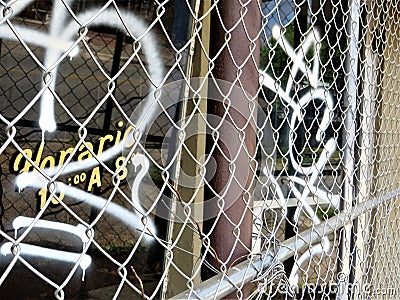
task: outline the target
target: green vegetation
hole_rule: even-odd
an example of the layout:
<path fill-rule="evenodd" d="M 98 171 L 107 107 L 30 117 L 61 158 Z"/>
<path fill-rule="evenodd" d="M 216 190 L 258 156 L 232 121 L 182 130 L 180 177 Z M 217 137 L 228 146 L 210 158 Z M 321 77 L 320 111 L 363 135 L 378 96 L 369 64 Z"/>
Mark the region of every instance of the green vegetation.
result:
<path fill-rule="evenodd" d="M 325 221 L 338 214 L 338 210 L 336 208 L 329 206 L 328 208 L 324 208 L 318 207 L 317 211 L 316 212 L 317 215 L 320 220 Z"/>
<path fill-rule="evenodd" d="M 134 247 L 136 243 L 136 241 L 130 240 L 122 244 L 109 244 L 104 247 L 104 250 L 111 255 L 126 254 L 131 252 Z M 141 245 L 138 246 L 138 251 L 143 250 L 144 250 L 144 247 Z"/>

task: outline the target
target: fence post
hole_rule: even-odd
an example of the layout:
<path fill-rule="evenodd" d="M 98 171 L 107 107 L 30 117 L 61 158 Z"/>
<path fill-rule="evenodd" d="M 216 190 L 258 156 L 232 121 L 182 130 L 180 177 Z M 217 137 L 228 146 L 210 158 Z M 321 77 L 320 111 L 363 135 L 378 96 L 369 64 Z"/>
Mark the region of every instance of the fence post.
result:
<path fill-rule="evenodd" d="M 346 31 L 349 37 L 348 42 L 348 50 L 345 63 L 346 89 L 344 96 L 344 105 L 345 111 L 343 141 L 343 153 L 344 151 L 343 162 L 344 181 L 343 190 L 343 197 L 340 209 L 348 213 L 350 218 L 351 210 L 353 205 L 355 190 L 354 184 L 355 166 L 355 154 L 357 106 L 358 88 L 357 83 L 358 77 L 359 55 L 359 37 L 360 15 L 360 5 L 359 0 L 351 0 L 347 22 L 347 27 Z M 353 223 L 349 222 L 344 227 L 341 233 L 340 248 L 339 272 L 341 273 L 340 283 L 338 287 L 337 299 L 348 299 L 350 270 L 352 262 L 351 260 L 352 228 Z"/>
<path fill-rule="evenodd" d="M 200 284 L 200 272 L 201 262 L 197 257 L 201 252 L 202 244 L 199 234 L 186 226 L 184 227 L 181 222 L 174 222 L 174 216 L 171 213 L 168 231 L 168 241 L 176 242 L 176 247 L 172 250 L 174 259 L 174 264 L 181 272 L 171 265 L 168 270 L 168 276 L 162 296 L 162 299 L 168 299 L 177 294 L 187 289 L 187 285 L 189 281 L 195 285 Z M 206 147 L 206 138 L 204 133 L 206 132 L 206 124 L 203 119 L 198 116 L 188 121 L 196 127 L 198 134 L 186 139 L 184 143 L 186 147 L 181 150 L 180 164 L 177 165 L 178 171 L 191 176 L 185 179 L 185 185 L 180 185 L 181 181 L 178 173 L 178 183 L 176 186 L 183 201 L 191 200 L 194 205 L 190 215 L 197 221 L 201 230 L 202 227 L 202 206 L 197 204 L 203 203 L 204 197 L 204 187 L 198 187 L 201 183 L 198 177 L 200 173 L 200 166 L 196 161 L 201 161 L 204 156 Z M 204 51 L 208 51 L 210 40 L 210 16 L 206 16 L 201 22 L 202 26 L 197 39 L 192 41 L 189 51 L 186 69 L 186 74 L 189 84 L 196 84 L 192 78 L 200 78 L 199 82 L 206 79 L 209 69 L 209 63 L 207 55 Z M 207 109 L 207 82 L 196 97 L 200 102 L 197 108 L 193 100 L 188 95 L 189 89 L 185 82 L 182 86 L 184 99 L 186 106 L 182 108 L 181 117 L 189 116 L 196 109 L 195 115 L 201 114 L 206 115 Z M 196 0 L 194 6 L 194 11 L 198 16 L 202 16 L 211 8 L 211 0 L 200 1 Z M 191 25 L 191 38 L 193 38 L 195 29 L 198 25 L 194 19 Z M 182 46 L 178 39 L 178 49 Z M 178 205 L 175 200 L 171 205 Z M 182 273 L 186 274 L 188 278 L 182 276 Z M 181 235 L 178 241 L 175 240 Z"/>
<path fill-rule="evenodd" d="M 301 38 L 306 34 L 307 28 L 307 24 L 309 3 L 305 1 L 299 0 L 295 0 L 294 3 L 296 9 L 300 9 L 298 15 L 296 15 L 296 21 L 294 24 L 293 48 L 296 49 L 300 46 L 301 42 Z M 288 207 L 287 209 L 286 222 L 284 232 L 285 240 L 291 238 L 296 235 L 296 227 L 294 218 L 296 209 L 295 205 L 294 207 Z M 284 263 L 285 271 L 289 276 L 293 268 L 295 261 L 294 257 L 289 257 Z M 289 161 L 287 172 L 287 176 L 294 176 L 296 172 L 290 160 Z M 297 138 L 295 142 L 295 149 L 294 149 L 297 157 L 298 153 L 297 149 L 301 149 L 301 144 L 299 147 L 299 139 Z M 293 195 L 290 188 L 285 196 L 289 198 L 293 197 Z M 290 136 L 286 136 L 284 140 L 288 142 Z"/>
<path fill-rule="evenodd" d="M 213 71 L 214 78 L 223 80 L 232 85 L 240 86 L 243 94 L 227 95 L 231 106 L 229 110 L 229 116 L 224 119 L 223 124 L 218 130 L 219 136 L 218 144 L 221 150 L 215 149 L 212 154 L 217 166 L 215 176 L 209 181 L 211 189 L 207 189 L 206 200 L 213 198 L 219 199 L 208 205 L 206 214 L 216 216 L 204 222 L 205 233 L 209 236 L 210 242 L 222 265 L 211 254 L 207 259 L 209 264 L 218 270 L 222 268 L 228 269 L 232 263 L 236 264 L 248 255 L 251 248 L 252 238 L 252 215 L 249 208 L 253 205 L 253 183 L 255 168 L 256 134 L 254 130 L 254 123 L 248 121 L 253 116 L 248 112 L 251 102 L 256 104 L 259 87 L 258 81 L 259 45 L 258 33 L 261 27 L 261 20 L 260 5 L 258 1 L 249 1 L 245 4 L 240 0 L 219 1 L 219 3 L 211 18 L 211 26 L 213 30 L 210 46 L 211 57 L 215 64 Z M 215 116 L 223 118 L 227 112 L 226 104 L 215 101 L 211 104 L 209 99 L 207 110 L 208 116 Z M 247 174 L 247 180 L 239 184 L 232 178 L 241 173 Z M 207 268 L 203 268 L 202 273 L 204 279 L 212 277 L 215 273 Z M 245 144 L 241 145 L 240 135 L 244 138 Z M 214 144 L 215 140 L 210 140 L 210 144 Z M 224 203 L 224 207 L 220 208 L 220 203 Z M 234 165 L 236 171 L 231 171 Z M 233 156 L 238 154 L 235 161 Z M 232 124 L 236 130 L 232 131 Z M 229 154 L 230 150 L 236 152 Z M 226 157 L 233 161 L 229 162 Z M 222 91 L 227 94 L 226 89 Z M 223 144 L 228 141 L 228 145 Z"/>
<path fill-rule="evenodd" d="M 373 41 L 373 27 L 377 25 L 373 17 L 368 16 L 364 11 L 363 22 L 363 28 L 360 30 L 369 29 L 363 39 L 363 63 L 362 74 L 363 78 L 362 95 L 362 117 L 360 126 L 361 132 L 360 140 L 358 144 L 361 145 L 359 161 L 358 178 L 357 204 L 366 201 L 371 197 L 374 172 L 374 140 L 376 137 L 375 128 L 377 103 L 379 67 L 379 56 L 371 47 L 365 45 L 371 45 Z M 367 263 L 369 247 L 368 242 L 371 238 L 370 225 L 371 215 L 366 213 L 358 217 L 354 223 L 354 243 L 355 250 L 353 251 L 354 259 L 353 281 L 354 285 L 353 297 L 356 299 L 366 297 L 366 292 L 363 288 L 367 282 L 365 274 L 367 274 Z"/>

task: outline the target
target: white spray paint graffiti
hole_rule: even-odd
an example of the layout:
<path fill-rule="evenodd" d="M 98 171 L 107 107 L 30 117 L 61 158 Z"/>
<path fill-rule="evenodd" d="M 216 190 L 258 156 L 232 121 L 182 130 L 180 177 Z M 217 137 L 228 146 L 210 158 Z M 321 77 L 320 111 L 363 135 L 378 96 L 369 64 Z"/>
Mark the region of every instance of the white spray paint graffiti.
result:
<path fill-rule="evenodd" d="M 21 12 L 34 0 L 21 0 L 19 1 L 11 1 L 7 4 L 1 1 L 0 4 L 3 7 L 0 7 L 0 16 L 4 16 L 0 19 L 0 25 L 2 24 L 14 16 L 18 15 Z"/>
<path fill-rule="evenodd" d="M 132 185 L 132 205 L 136 212 L 133 212 L 117 204 L 103 198 L 84 191 L 80 189 L 66 185 L 60 185 L 59 182 L 55 182 L 55 188 L 57 193 L 62 192 L 72 198 L 77 199 L 101 210 L 105 211 L 109 214 L 122 221 L 128 226 L 133 229 L 141 231 L 144 239 L 148 242 L 153 241 L 152 235 L 156 234 L 156 228 L 154 222 L 149 218 L 145 218 L 144 222 L 146 223 L 143 229 L 142 218 L 147 215 L 147 213 L 140 204 L 139 195 L 139 185 L 145 174 L 148 170 L 149 164 L 148 160 L 143 154 L 137 154 L 132 157 L 132 164 L 135 166 L 141 166 L 141 170 L 136 177 Z M 36 173 L 24 173 L 16 177 L 16 184 L 19 189 L 23 189 L 29 187 L 39 189 L 47 185 L 49 181 Z M 83 170 L 84 166 L 80 165 L 80 170 L 71 170 L 71 172 Z M 49 172 L 52 170 L 44 170 Z M 69 164 L 72 165 L 76 162 Z M 56 171 L 54 168 L 52 171 Z M 30 178 L 30 180 L 25 179 Z"/>
<path fill-rule="evenodd" d="M 148 172 L 150 164 L 148 159 L 144 155 L 140 154 L 136 154 L 132 159 L 132 163 L 136 171 L 137 167 L 141 167 L 135 178 L 131 187 L 132 195 L 131 199 L 134 207 L 137 211 L 135 214 L 139 219 L 146 215 L 146 212 L 142 206 L 139 196 L 139 185 L 142 180 Z M 148 219 L 150 223 L 150 232 L 156 232 L 156 229 L 152 219 Z"/>
<path fill-rule="evenodd" d="M 140 203 L 139 196 L 139 185 L 144 176 L 148 172 L 149 164 L 148 158 L 141 154 L 137 154 L 132 157 L 132 164 L 136 167 L 140 166 L 140 170 L 137 175 L 132 185 L 132 197 L 130 202 L 135 210 L 135 213 L 115 203 L 111 202 L 111 197 L 107 201 L 101 197 L 94 195 L 77 188 L 62 184 L 56 180 L 54 186 L 58 194 L 62 192 L 66 195 L 84 202 L 100 210 L 97 218 L 106 213 L 120 220 L 131 229 L 141 232 L 138 241 L 142 240 L 148 243 L 153 242 L 157 231 L 153 220 L 147 216 L 149 213 L 144 210 Z M 83 275 L 82 280 L 84 280 L 85 270 L 90 266 L 91 260 L 90 255 L 74 253 L 35 246 L 22 243 L 18 243 L 20 250 L 20 254 L 46 257 L 52 259 L 62 260 L 75 263 L 80 260 L 79 264 L 83 271 Z M 67 224 L 42 220 L 38 220 L 34 224 L 35 229 L 39 227 L 60 230 L 74 234 L 80 237 L 84 245 L 90 242 L 86 233 L 87 227 L 80 225 L 74 226 Z M 48 180 L 39 175 L 36 171 L 19 175 L 16 179 L 16 184 L 19 189 L 23 189 L 28 187 L 40 189 L 48 184 Z M 16 232 L 19 228 L 31 226 L 33 219 L 20 216 L 13 221 L 13 226 Z M 13 243 L 7 242 L 1 246 L 0 251 L 3 255 L 10 254 Z M 80 169 L 85 169 L 80 162 L 75 162 L 68 165 L 74 166 L 73 164 L 78 163 Z M 53 169 L 44 170 L 55 173 L 59 170 Z M 66 171 L 73 172 L 77 170 L 71 169 Z M 51 201 L 51 197 L 49 197 L 47 202 Z"/>
<path fill-rule="evenodd" d="M 39 220 L 35 223 L 35 227 L 40 228 L 44 228 L 58 230 L 70 233 L 79 237 L 84 245 L 86 243 L 90 240 L 89 239 L 86 234 L 87 228 L 81 224 L 75 226 L 68 224 L 44 220 Z M 30 226 L 34 219 L 29 217 L 19 216 L 13 220 L 12 224 L 15 231 L 15 238 L 17 238 L 17 233 L 19 229 Z"/>
<path fill-rule="evenodd" d="M 273 29 L 273 36 L 278 42 L 281 47 L 287 54 L 293 62 L 290 72 L 285 90 L 280 87 L 277 81 L 264 71 L 260 71 L 260 83 L 275 93 L 293 110 L 290 121 L 289 148 L 289 152 L 290 160 L 296 173 L 301 176 L 305 176 L 305 180 L 299 177 L 293 176 L 289 176 L 290 186 L 290 191 L 297 199 L 299 204 L 296 209 L 294 217 L 295 224 L 298 224 L 301 213 L 305 212 L 314 224 L 319 224 L 321 221 L 312 207 L 307 202 L 307 197 L 311 194 L 330 203 L 334 208 L 339 208 L 339 197 L 333 195 L 315 186 L 315 182 L 336 149 L 336 141 L 332 138 L 325 143 L 317 161 L 314 161 L 310 167 L 303 166 L 297 162 L 293 155 L 296 125 L 303 121 L 305 116 L 302 112 L 309 103 L 314 99 L 318 99 L 325 104 L 324 112 L 316 136 L 316 141 L 321 142 L 325 132 L 332 120 L 333 114 L 334 104 L 332 96 L 325 88 L 321 86 L 319 74 L 319 62 L 320 40 L 318 32 L 314 30 L 309 33 L 299 47 L 299 50 L 295 51 L 291 45 L 281 33 L 280 27 L 276 25 Z M 297 259 L 290 275 L 289 281 L 292 286 L 297 286 L 299 279 L 297 274 L 302 264 L 310 258 L 320 254 L 324 254 L 328 252 L 330 248 L 330 242 L 328 237 L 324 237 L 321 243 L 314 246 Z M 309 82 L 310 89 L 307 93 L 300 97 L 298 102 L 290 95 L 296 76 L 299 71 L 306 75 Z M 286 203 L 287 199 L 284 195 L 273 174 L 267 168 L 263 168 L 263 172 L 269 179 L 276 190 L 277 200 L 282 208 L 282 212 L 285 216 L 287 212 Z M 308 68 L 305 61 L 305 56 L 310 50 L 312 46 L 314 48 L 312 69 Z M 295 184 L 300 184 L 303 188 L 303 192 L 299 191 Z"/>
<path fill-rule="evenodd" d="M 7 18 L 1 19 L 0 24 L 0 38 L 4 38 L 18 40 L 16 33 L 20 36 L 22 41 L 44 47 L 46 50 L 43 68 L 43 74 L 46 82 L 51 81 L 49 87 L 43 93 L 41 97 L 41 109 L 39 123 L 43 132 L 47 131 L 51 132 L 56 129 L 56 122 L 54 114 L 54 104 L 55 90 L 59 61 L 63 59 L 67 56 L 73 57 L 78 54 L 79 50 L 77 44 L 83 39 L 87 32 L 87 26 L 92 26 L 103 25 L 121 30 L 134 38 L 137 45 L 135 52 L 116 75 L 112 78 L 98 65 L 110 83 L 114 81 L 126 67 L 135 57 L 140 50 L 142 50 L 147 64 L 147 73 L 151 82 L 149 94 L 152 95 L 157 87 L 163 80 L 163 63 L 158 49 L 156 40 L 146 24 L 140 18 L 129 12 L 120 9 L 118 13 L 113 9 L 109 8 L 95 7 L 83 13 L 76 15 L 76 19 L 81 21 L 80 25 L 74 20 L 67 23 L 67 18 L 69 14 L 62 1 L 55 1 L 53 5 L 52 16 L 48 34 L 20 26 L 10 26 L 10 24 L 2 24 L 12 16 L 16 16 L 27 6 L 34 0 L 14 1 L 6 10 L 7 14 Z M 156 110 L 155 101 L 149 101 L 146 112 L 151 112 Z M 116 85 L 111 85 L 111 89 L 101 102 L 104 102 L 110 96 Z M 137 124 L 139 127 L 145 123 L 146 114 L 144 114 Z M 74 37 L 79 33 L 80 37 L 74 42 Z M 0 7 L 0 15 L 3 14 L 4 7 Z M 68 5 L 73 0 L 63 1 Z M 122 17 L 124 23 L 120 22 Z"/>
<path fill-rule="evenodd" d="M 17 247 L 20 247 L 20 254 L 24 255 L 37 256 L 45 257 L 49 259 L 60 260 L 68 262 L 73 263 L 80 261 L 79 265 L 83 271 L 82 280 L 84 282 L 85 273 L 86 269 L 91 265 L 92 260 L 90 256 L 86 254 L 69 252 L 65 251 L 57 250 L 44 247 L 37 246 L 24 243 L 19 243 Z M 0 248 L 0 253 L 4 255 L 12 254 L 11 249 L 14 244 L 11 242 L 5 242 Z"/>
<path fill-rule="evenodd" d="M 109 97 L 113 97 L 112 92 L 115 88 L 114 81 L 140 51 L 144 53 L 148 77 L 151 83 L 148 96 L 142 106 L 144 113 L 136 115 L 134 122 L 135 128 L 127 138 L 96 157 L 77 162 L 68 163 L 72 158 L 72 154 L 65 165 L 58 168 L 47 169 L 40 172 L 35 171 L 17 176 L 15 185 L 20 189 L 30 187 L 40 189 L 59 176 L 98 166 L 100 161 L 105 162 L 121 153 L 125 145 L 130 144 L 133 151 L 136 147 L 142 133 L 149 124 L 147 120 L 160 109 L 157 104 L 157 99 L 155 95 L 156 87 L 160 86 L 164 78 L 162 58 L 158 50 L 157 43 L 152 33 L 148 30 L 148 26 L 139 18 L 131 13 L 121 10 L 117 13 L 114 9 L 93 8 L 76 16 L 77 20 L 86 20 L 79 25 L 74 20 L 66 24 L 68 13 L 61 1 L 54 1 L 49 33 L 34 30 L 20 26 L 12 26 L 4 24 L 10 17 L 18 15 L 32 0 L 14 2 L 6 11 L 6 18 L 0 19 L 0 38 L 18 39 L 15 32 L 27 43 L 41 46 L 46 48 L 44 64 L 43 68 L 46 80 L 51 80 L 49 87 L 41 96 L 41 109 L 39 121 L 42 131 L 54 131 L 56 127 L 54 112 L 55 87 L 59 62 L 68 55 L 72 58 L 80 51 L 77 45 L 87 31 L 86 26 L 104 25 L 110 27 L 117 28 L 133 37 L 136 43 L 135 52 L 127 61 L 117 74 L 112 78 L 98 65 L 111 84 L 108 93 L 102 100 L 99 106 Z M 131 160 L 134 165 L 142 167 L 133 184 L 131 204 L 137 212 L 134 213 L 117 204 L 73 187 L 63 185 L 63 192 L 70 197 L 84 201 L 93 206 L 101 209 L 100 215 L 105 211 L 122 221 L 130 227 L 141 231 L 140 238 L 148 242 L 155 240 L 151 237 L 156 234 L 155 224 L 148 216 L 140 204 L 138 197 L 139 182 L 148 170 L 149 162 L 145 155 L 136 154 Z M 19 243 L 21 252 L 53 258 L 61 257 L 75 262 L 81 259 L 80 267 L 84 270 L 90 265 L 89 256 L 72 253 L 61 253 L 55 250 Z M 71 225 L 40 220 L 36 220 L 34 227 L 52 226 L 63 231 L 69 232 Z M 31 221 L 24 217 L 20 217 L 13 224 L 16 230 Z M 3 254 L 9 254 L 13 243 L 7 242 L 0 248 Z M 72 233 L 78 234 L 84 243 L 85 235 L 81 235 L 81 228 L 72 230 Z M 77 32 L 82 33 L 78 40 L 72 41 Z M 54 181 L 57 192 L 61 185 Z M 126 162 L 115 173 L 126 166 Z M 48 197 L 46 207 L 52 197 Z M 64 3 L 69 4 L 73 0 L 69 0 Z M 124 24 L 120 21 L 120 17 L 124 19 Z M 3 15 L 3 7 L 0 12 Z"/>
<path fill-rule="evenodd" d="M 52 93 L 55 89 L 57 74 L 57 68 L 52 66 L 65 51 L 61 51 L 56 48 L 50 47 L 46 49 L 44 64 L 47 72 L 45 72 L 45 79 L 52 80 L 52 83 L 49 88 L 44 91 L 41 98 L 39 124 L 42 130 L 52 132 L 56 130 L 56 124 L 54 108 L 54 97 Z M 62 3 L 55 1 L 53 5 L 52 16 L 50 20 L 49 34 L 49 38 L 52 39 L 56 38 L 61 33 L 67 18 L 65 11 L 66 10 Z M 73 1 L 71 0 L 67 0 L 66 3 L 68 5 Z M 63 39 L 66 41 L 70 41 L 70 39 Z M 49 45 L 49 42 L 48 42 L 43 45 Z M 74 56 L 70 55 L 71 59 Z"/>
<path fill-rule="evenodd" d="M 91 265 L 92 260 L 90 256 L 86 254 L 63 251 L 22 243 L 18 243 L 20 254 L 45 257 L 51 259 L 60 260 L 73 263 L 80 261 L 79 264 L 83 272 L 82 277 L 82 281 L 84 281 L 85 273 L 86 269 Z M 72 234 L 80 238 L 83 246 L 82 251 L 90 240 L 86 234 L 87 228 L 81 224 L 75 226 L 68 224 L 43 220 L 39 220 L 35 222 L 35 228 L 43 228 L 45 229 L 62 231 L 67 234 Z M 19 216 L 13 220 L 12 224 L 15 231 L 15 239 L 17 239 L 17 233 L 19 229 L 31 226 L 35 219 L 22 216 Z M 0 253 L 4 255 L 12 254 L 12 248 L 15 244 L 11 242 L 5 242 L 0 248 Z"/>
<path fill-rule="evenodd" d="M 20 26 L 14 26 L 12 27 L 7 24 L 0 26 L 0 38 L 12 39 L 17 40 L 17 34 L 28 44 L 32 44 L 46 48 L 45 55 L 44 64 L 42 65 L 44 78 L 43 87 L 45 86 L 46 82 L 51 81 L 50 86 L 45 90 L 41 96 L 41 104 L 40 108 L 41 114 L 39 119 L 39 123 L 42 130 L 51 132 L 56 129 L 56 122 L 54 116 L 54 97 L 52 93 L 55 89 L 57 74 L 57 69 L 52 66 L 60 57 L 64 52 L 72 58 L 79 53 L 79 47 L 73 47 L 72 35 L 70 39 L 58 38 L 62 29 L 65 25 L 67 15 L 66 10 L 61 1 L 56 1 L 53 6 L 52 15 L 50 26 L 49 33 L 45 33 L 39 30 L 34 30 Z M 11 4 L 7 9 L 8 13 L 10 17 L 17 16 L 24 8 L 30 4 L 33 0 L 27 0 L 23 1 L 17 1 Z M 67 0 L 65 4 L 69 4 L 72 0 Z M 3 13 L 4 8 L 0 8 L 0 13 Z"/>

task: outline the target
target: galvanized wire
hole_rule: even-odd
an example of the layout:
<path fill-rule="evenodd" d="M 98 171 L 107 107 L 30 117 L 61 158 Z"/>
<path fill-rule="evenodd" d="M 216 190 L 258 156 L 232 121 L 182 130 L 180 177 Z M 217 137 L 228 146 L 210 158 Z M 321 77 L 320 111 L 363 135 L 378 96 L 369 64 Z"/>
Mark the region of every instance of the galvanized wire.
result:
<path fill-rule="evenodd" d="M 0 267 L 0 295 L 16 298 L 139 298 L 248 299 L 398 298 L 398 214 L 399 178 L 398 85 L 399 9 L 396 1 L 307 1 L 293 0 L 271 1 L 104 1 L 95 5 L 86 1 L 59 0 L 51 2 L 27 0 L 0 1 L 0 139 L 1 182 L 0 215 L 1 254 Z"/>

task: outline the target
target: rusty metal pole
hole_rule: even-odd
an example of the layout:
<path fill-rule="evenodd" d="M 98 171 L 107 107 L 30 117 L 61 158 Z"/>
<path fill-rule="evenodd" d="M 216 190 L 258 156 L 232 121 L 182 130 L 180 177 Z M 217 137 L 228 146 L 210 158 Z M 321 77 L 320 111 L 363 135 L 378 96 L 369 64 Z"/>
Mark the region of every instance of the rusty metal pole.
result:
<path fill-rule="evenodd" d="M 213 11 L 211 22 L 212 31 L 210 45 L 210 52 L 215 64 L 213 71 L 214 78 L 227 81 L 229 85 L 235 84 L 241 93 L 228 96 L 231 106 L 228 117 L 224 120 L 224 124 L 218 130 L 219 137 L 218 146 L 211 154 L 215 160 L 217 167 L 214 175 L 210 182 L 210 188 L 206 192 L 206 200 L 214 198 L 205 207 L 204 215 L 215 217 L 204 221 L 204 232 L 209 236 L 211 245 L 226 268 L 241 261 L 241 259 L 248 255 L 251 248 L 252 238 L 252 215 L 248 207 L 252 205 L 256 146 L 256 135 L 254 122 L 247 122 L 252 114 L 249 110 L 250 102 L 256 103 L 259 86 L 258 72 L 259 60 L 259 41 L 257 37 L 261 27 L 261 14 L 258 0 L 247 1 L 233 0 L 221 0 Z M 209 96 L 207 108 L 208 116 L 223 118 L 226 113 L 226 106 L 220 101 L 212 101 Z M 209 255 L 207 259 L 209 263 L 217 269 L 221 271 L 221 263 Z M 211 277 L 216 274 L 205 266 L 202 270 L 203 280 Z M 218 199 L 225 203 L 223 210 L 224 214 L 217 217 L 221 211 Z M 233 178 L 243 177 L 245 173 L 245 180 L 239 184 Z M 245 146 L 241 147 L 241 140 L 244 136 Z M 216 141 L 211 139 L 208 148 Z M 226 86 L 223 90 L 227 92 Z"/>

